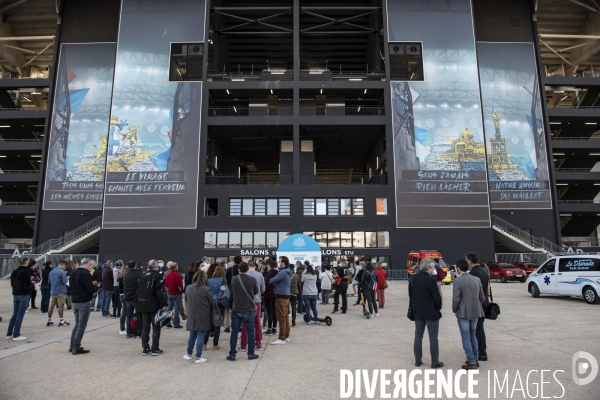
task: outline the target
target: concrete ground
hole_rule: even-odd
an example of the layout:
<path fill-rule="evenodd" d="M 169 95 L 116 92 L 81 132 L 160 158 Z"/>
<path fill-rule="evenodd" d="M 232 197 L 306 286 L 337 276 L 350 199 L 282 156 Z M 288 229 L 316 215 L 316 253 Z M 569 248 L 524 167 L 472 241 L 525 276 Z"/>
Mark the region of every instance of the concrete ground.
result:
<path fill-rule="evenodd" d="M 415 370 L 412 350 L 414 326 L 406 317 L 408 301 L 406 281 L 394 281 L 386 291 L 386 304 L 379 318 L 363 320 L 361 307 L 350 306 L 347 315 L 333 314 L 333 326 L 306 326 L 300 320 L 290 333 L 291 342 L 281 346 L 270 345 L 266 336 L 258 360 L 248 361 L 244 353 L 238 353 L 237 362 L 226 361 L 230 334 L 221 334 L 221 350 L 204 352 L 207 363 L 198 365 L 184 360 L 188 334 L 185 330 L 163 329 L 160 346 L 165 353 L 157 357 L 143 357 L 139 339 L 127 339 L 118 333 L 118 320 L 102 318 L 100 313 L 92 313 L 83 342 L 84 347 L 91 350 L 90 354 L 74 356 L 68 352 L 70 329 L 45 326 L 46 316 L 33 309 L 25 314 L 22 333 L 29 338 L 25 343 L 0 339 L 0 399 L 110 399 L 153 398 L 251 399 L 331 399 L 340 397 L 340 370 L 373 369 Z M 525 285 L 517 282 L 504 284 L 493 282 L 495 301 L 500 304 L 502 313 L 497 321 L 486 321 L 489 361 L 482 363 L 475 392 L 482 398 L 541 398 L 540 387 L 544 388 L 543 396 L 567 399 L 600 399 L 600 376 L 586 386 L 575 385 L 571 377 L 573 354 L 578 351 L 586 351 L 600 360 L 600 305 L 588 305 L 583 299 L 550 297 L 533 298 L 527 293 Z M 450 309 L 452 289 L 450 285 L 442 287 L 445 302 L 440 328 L 440 358 L 445 364 L 444 370 L 459 370 L 465 358 L 456 321 Z M 9 280 L 0 280 L 0 326 L 4 336 L 12 311 L 12 300 Z M 494 370 L 502 380 L 508 370 L 508 384 L 501 393 L 498 387 L 488 395 L 488 372 L 494 376 Z M 427 338 L 424 338 L 424 370 L 430 363 Z M 318 306 L 320 316 L 329 315 L 333 306 Z M 71 310 L 66 313 L 67 321 L 74 322 Z M 539 370 L 550 370 L 542 379 Z M 361 392 L 362 398 L 367 398 L 364 385 Z M 377 388 L 374 398 L 382 396 Z M 460 387 L 467 389 L 464 378 Z M 37 306 L 42 297 L 38 293 Z M 53 320 L 58 323 L 56 311 Z M 349 304 L 356 300 L 350 296 Z"/>

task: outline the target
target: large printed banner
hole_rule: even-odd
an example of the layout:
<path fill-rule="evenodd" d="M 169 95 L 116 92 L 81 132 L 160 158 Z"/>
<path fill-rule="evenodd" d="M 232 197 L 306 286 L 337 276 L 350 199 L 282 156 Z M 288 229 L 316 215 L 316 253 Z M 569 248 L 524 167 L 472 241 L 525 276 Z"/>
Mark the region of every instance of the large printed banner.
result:
<path fill-rule="evenodd" d="M 436 1 L 406 0 L 387 0 L 389 42 L 422 42 L 424 81 L 391 82 L 393 131 L 393 148 L 396 196 L 397 226 L 407 228 L 470 227 L 490 227 L 490 215 L 486 164 L 475 44 L 470 0 Z"/>
<path fill-rule="evenodd" d="M 54 96 L 52 118 L 49 134 L 49 146 L 45 182 L 43 210 L 100 210 L 102 207 L 107 139 L 116 48 L 116 43 L 86 43 L 84 44 L 65 44 L 61 45 L 56 85 Z"/>
<path fill-rule="evenodd" d="M 111 118 L 109 132 L 103 214 L 103 228 L 154 228 L 195 229 L 197 220 L 197 210 L 202 83 L 169 81 L 169 63 L 171 43 L 200 43 L 204 41 L 205 2 L 196 0 L 144 0 L 123 0 L 122 4 Z"/>
<path fill-rule="evenodd" d="M 491 206 L 495 209 L 529 209 L 552 208 L 549 179 L 545 128 L 543 121 L 539 83 L 533 43 L 505 43 L 479 42 L 477 43 L 487 156 Z"/>

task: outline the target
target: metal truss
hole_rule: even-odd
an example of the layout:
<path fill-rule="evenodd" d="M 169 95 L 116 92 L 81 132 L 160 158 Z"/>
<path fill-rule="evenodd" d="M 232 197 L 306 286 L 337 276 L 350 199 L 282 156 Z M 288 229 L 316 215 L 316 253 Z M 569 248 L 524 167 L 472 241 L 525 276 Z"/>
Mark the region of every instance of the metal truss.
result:
<path fill-rule="evenodd" d="M 378 7 L 301 7 L 301 13 L 326 20 L 328 22 L 303 29 L 299 32 L 302 34 L 322 35 L 341 34 L 372 34 L 377 33 L 377 30 L 372 28 L 359 25 L 348 21 L 378 13 L 381 9 Z M 360 13 L 339 19 L 321 14 L 328 11 L 354 11 Z M 340 25 L 352 27 L 358 30 L 353 31 L 347 31 L 331 30 L 319 31 L 319 29 L 325 28 L 334 25 Z"/>
<path fill-rule="evenodd" d="M 237 25 L 216 31 L 216 33 L 226 35 L 274 35 L 283 34 L 285 35 L 292 34 L 293 30 L 286 27 L 276 25 L 264 22 L 271 19 L 287 15 L 293 15 L 293 7 L 215 7 L 213 10 L 214 14 L 222 15 L 226 17 L 241 21 L 243 22 Z M 250 18 L 245 16 L 235 15 L 249 11 L 256 12 L 277 12 L 273 14 L 258 18 Z M 246 27 L 252 25 L 258 25 L 272 29 L 263 32 L 257 31 L 239 31 L 238 28 Z"/>

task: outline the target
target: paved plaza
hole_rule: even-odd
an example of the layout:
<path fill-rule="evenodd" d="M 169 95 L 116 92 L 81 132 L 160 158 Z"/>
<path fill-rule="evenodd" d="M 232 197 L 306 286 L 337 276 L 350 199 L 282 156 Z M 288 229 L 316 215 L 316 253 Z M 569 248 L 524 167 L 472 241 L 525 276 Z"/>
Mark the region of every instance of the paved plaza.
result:
<path fill-rule="evenodd" d="M 58 328 L 58 314 L 54 313 L 55 327 L 46 327 L 46 316 L 33 309 L 25 314 L 21 333 L 29 339 L 24 342 L 2 341 L 0 348 L 0 399 L 125 399 L 138 398 L 161 399 L 181 398 L 222 399 L 334 399 L 340 397 L 340 370 L 408 370 L 415 370 L 412 349 L 414 324 L 406 318 L 408 299 L 406 281 L 394 281 L 386 291 L 387 303 L 377 319 L 364 320 L 360 307 L 349 306 L 347 315 L 333 314 L 333 326 L 307 326 L 299 320 L 291 332 L 291 342 L 281 346 L 270 345 L 265 336 L 259 360 L 248 361 L 243 353 L 238 353 L 237 362 L 226 361 L 230 334 L 222 334 L 219 351 L 206 350 L 203 355 L 209 362 L 200 365 L 181 359 L 186 351 L 188 333 L 184 330 L 163 329 L 160 346 L 164 354 L 157 357 L 143 357 L 139 339 L 127 339 L 119 333 L 118 320 L 102 318 L 100 313 L 92 313 L 82 344 L 91 353 L 75 356 L 67 352 L 71 328 Z M 496 398 L 541 398 L 540 371 L 545 369 L 543 397 L 594 400 L 600 399 L 600 377 L 586 386 L 575 385 L 571 376 L 573 355 L 580 350 L 590 353 L 600 360 L 600 305 L 588 305 L 583 299 L 550 297 L 534 299 L 527 293 L 525 285 L 518 282 L 503 284 L 493 282 L 494 300 L 500 304 L 502 313 L 497 321 L 486 321 L 489 361 L 481 363 L 476 390 L 480 398 L 488 398 L 488 371 L 496 371 L 501 381 L 508 370 L 508 387 L 513 390 L 518 370 L 525 394 L 517 381 L 512 397 L 496 388 Z M 465 360 L 456 319 L 449 308 L 453 285 L 443 286 L 444 306 L 440 329 L 440 360 L 445 363 L 444 369 L 456 372 Z M 0 326 L 4 336 L 13 309 L 9 280 L 0 280 Z M 427 337 L 424 341 L 424 368 L 430 364 Z M 330 314 L 334 306 L 318 306 L 320 315 Z M 70 309 L 66 314 L 67 321 L 73 323 L 73 315 Z M 378 387 L 373 398 L 381 398 Z M 361 398 L 367 398 L 363 386 Z M 349 305 L 356 300 L 350 296 Z"/>

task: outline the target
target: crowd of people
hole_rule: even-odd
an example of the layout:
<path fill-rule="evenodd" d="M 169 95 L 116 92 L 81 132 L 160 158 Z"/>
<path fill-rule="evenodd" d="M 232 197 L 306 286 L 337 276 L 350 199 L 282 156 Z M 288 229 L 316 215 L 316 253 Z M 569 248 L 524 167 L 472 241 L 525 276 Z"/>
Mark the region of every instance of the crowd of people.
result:
<path fill-rule="evenodd" d="M 461 367 L 467 370 L 479 368 L 479 361 L 487 361 L 487 347 L 484 327 L 485 311 L 490 305 L 488 296 L 491 290 L 489 285 L 490 279 L 489 271 L 484 263 L 480 262 L 478 254 L 472 252 L 465 254 L 465 259 L 458 259 L 456 263 L 458 277 L 454 278 L 453 285 L 452 310 L 456 316 L 466 360 Z M 438 342 L 439 322 L 441 318 L 442 298 L 438 283 L 441 279 L 440 268 L 435 259 L 425 258 L 420 263 L 418 270 L 409 281 L 409 308 L 407 316 L 415 322 L 414 354 L 415 360 L 415 366 L 423 366 L 422 341 L 426 327 L 429 336 L 431 363 L 431 368 L 442 368 L 445 364 L 439 360 L 439 347 Z"/>
<path fill-rule="evenodd" d="M 237 255 L 232 262 L 226 263 L 218 260 L 210 265 L 207 259 L 191 263 L 184 274 L 180 273 L 178 263 L 171 261 L 165 263 L 163 259 L 150 260 L 144 270 L 142 263 L 107 260 L 101 267 L 94 259 L 83 259 L 79 265 L 66 260 L 59 262 L 56 268 L 48 261 L 39 275 L 35 260 L 22 258 L 19 266 L 11 275 L 14 309 L 5 338 L 17 341 L 28 340 L 21 333 L 21 323 L 31 301 L 31 309 L 35 309 L 35 293 L 40 289 L 42 293 L 41 313 L 48 316 L 46 326 L 53 326 L 52 316 L 54 308 L 58 309 L 59 318 L 58 327 L 68 327 L 63 308 L 72 309 L 74 321 L 69 349 L 73 355 L 87 354 L 90 350 L 80 346 L 91 312 L 100 312 L 103 318 L 119 318 L 119 333 L 130 339 L 141 337 L 142 355 L 158 356 L 164 352 L 159 347 L 162 327 L 181 329 L 185 327 L 189 332 L 188 347 L 183 359 L 203 363 L 207 361 L 202 355 L 212 337 L 212 350 L 220 350 L 219 341 L 222 332 L 230 333 L 228 361 L 235 361 L 239 351 L 246 354 L 249 360 L 258 359 L 257 352 L 262 350 L 263 336 L 277 336 L 270 344 L 283 346 L 290 341 L 291 327 L 295 326 L 299 315 L 306 325 L 320 325 L 318 305 L 329 305 L 331 296 L 334 301 L 333 313 L 348 313 L 348 296 L 358 296 L 355 305 L 368 305 L 370 317 L 377 317 L 385 302 L 386 272 L 376 260 L 360 262 L 356 267 L 348 267 L 344 260 L 335 267 L 312 265 L 307 261 L 291 264 L 286 256 L 277 261 L 267 256 L 264 260 L 247 262 Z M 350 285 L 354 293 L 347 294 Z"/>

